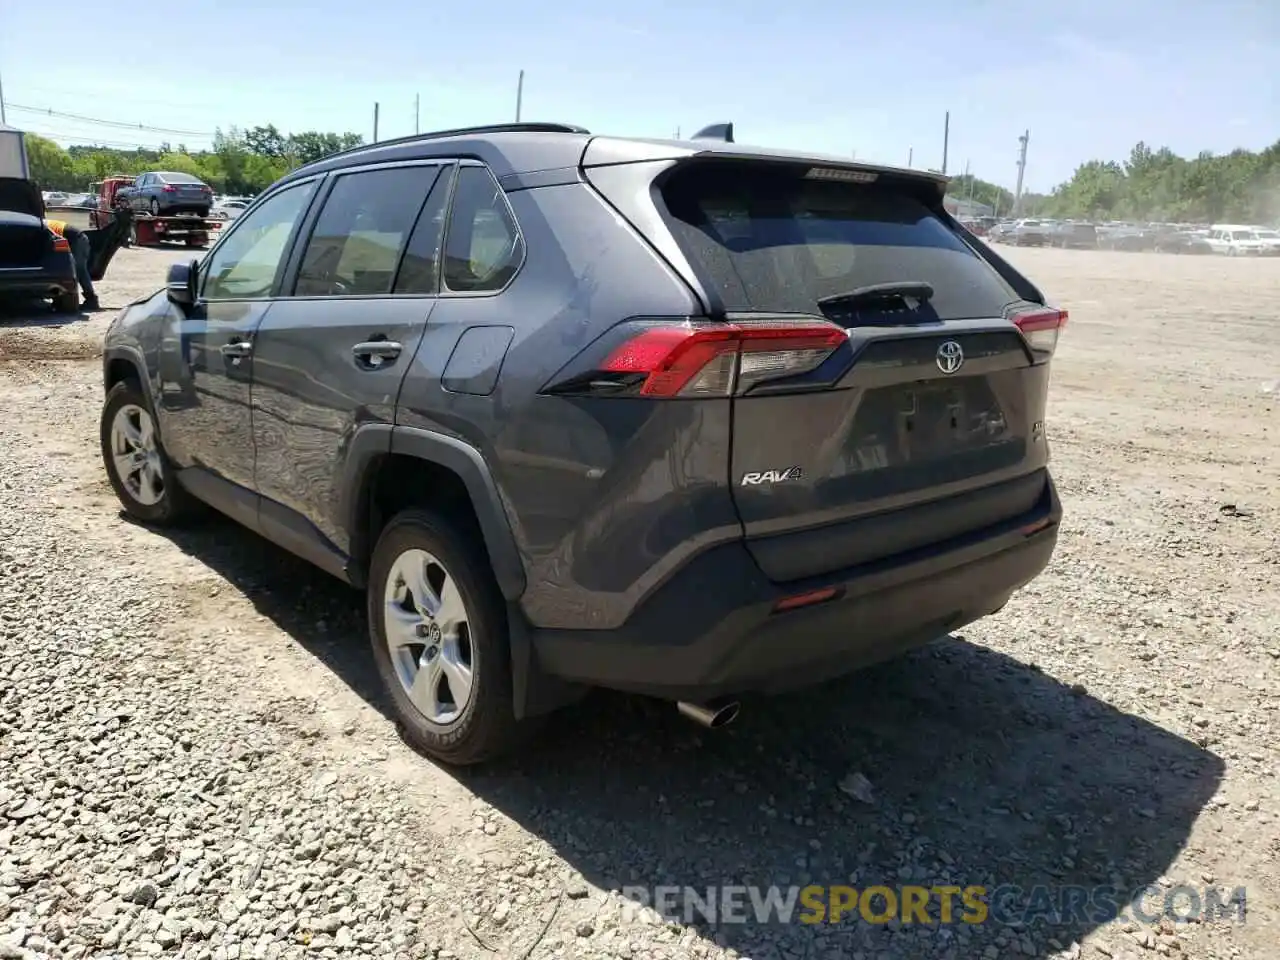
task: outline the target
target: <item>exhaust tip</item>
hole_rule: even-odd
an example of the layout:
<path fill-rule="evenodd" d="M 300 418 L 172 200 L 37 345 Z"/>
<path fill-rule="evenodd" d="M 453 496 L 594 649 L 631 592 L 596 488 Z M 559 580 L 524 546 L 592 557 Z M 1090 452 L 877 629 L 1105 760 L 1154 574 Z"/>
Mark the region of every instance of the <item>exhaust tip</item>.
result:
<path fill-rule="evenodd" d="M 677 702 L 677 709 L 681 714 L 708 729 L 717 729 L 728 725 L 736 719 L 740 711 L 740 703 L 735 700 L 718 700 L 705 703 Z"/>

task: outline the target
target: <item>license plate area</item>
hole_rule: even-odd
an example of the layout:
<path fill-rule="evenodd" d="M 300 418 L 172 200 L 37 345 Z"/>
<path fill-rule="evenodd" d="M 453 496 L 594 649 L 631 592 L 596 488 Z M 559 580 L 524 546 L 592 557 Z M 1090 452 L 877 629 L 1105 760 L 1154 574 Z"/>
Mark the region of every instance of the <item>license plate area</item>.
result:
<path fill-rule="evenodd" d="M 1009 423 L 984 378 L 966 378 L 953 381 L 904 384 L 867 391 L 862 399 L 845 449 L 846 471 L 853 472 L 880 470 L 947 459 L 1008 441 L 1011 433 Z"/>

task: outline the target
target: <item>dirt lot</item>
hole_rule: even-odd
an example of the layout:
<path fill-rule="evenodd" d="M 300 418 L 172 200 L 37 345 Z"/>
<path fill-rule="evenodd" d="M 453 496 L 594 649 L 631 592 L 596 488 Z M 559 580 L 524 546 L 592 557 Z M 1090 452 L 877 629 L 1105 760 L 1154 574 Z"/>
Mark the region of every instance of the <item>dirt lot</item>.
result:
<path fill-rule="evenodd" d="M 162 282 L 165 263 L 186 253 L 122 250 L 100 290 L 106 313 L 60 326 L 9 321 L 0 330 L 0 957 L 168 955 L 235 960 L 301 956 L 751 958 L 1275 957 L 1280 939 L 1280 505 L 1280 394 L 1261 390 L 1280 377 L 1280 262 L 1021 249 L 1008 253 L 1073 314 L 1056 362 L 1048 426 L 1067 516 L 1053 567 L 997 616 L 918 654 L 808 695 L 748 703 L 737 725 L 708 736 L 661 704 L 603 695 L 562 715 L 536 749 L 507 766 L 457 776 L 408 751 L 379 709 L 357 596 L 227 521 L 168 537 L 122 522 L 97 457 L 98 338 L 116 309 Z M 1155 886 L 1147 911 L 1178 885 L 1247 890 L 1247 917 L 1178 925 L 1074 915 L 1055 923 L 914 924 L 674 923 L 628 907 L 624 886 L 805 885 Z"/>

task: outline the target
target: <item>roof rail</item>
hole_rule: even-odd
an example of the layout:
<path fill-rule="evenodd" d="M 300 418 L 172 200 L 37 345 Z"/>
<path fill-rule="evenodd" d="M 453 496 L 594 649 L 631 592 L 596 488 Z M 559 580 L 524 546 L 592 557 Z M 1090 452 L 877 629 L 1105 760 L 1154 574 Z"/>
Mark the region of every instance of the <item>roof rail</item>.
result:
<path fill-rule="evenodd" d="M 420 133 L 361 144 L 323 157 L 319 162 L 374 148 L 403 144 L 426 140 L 457 136 L 502 133 L 544 133 L 589 134 L 590 131 L 580 126 L 569 124 L 541 122 L 516 122 L 466 127 Z"/>
<path fill-rule="evenodd" d="M 691 139 L 698 140 L 715 140 L 730 143 L 734 142 L 733 122 L 710 125 L 695 133 Z"/>

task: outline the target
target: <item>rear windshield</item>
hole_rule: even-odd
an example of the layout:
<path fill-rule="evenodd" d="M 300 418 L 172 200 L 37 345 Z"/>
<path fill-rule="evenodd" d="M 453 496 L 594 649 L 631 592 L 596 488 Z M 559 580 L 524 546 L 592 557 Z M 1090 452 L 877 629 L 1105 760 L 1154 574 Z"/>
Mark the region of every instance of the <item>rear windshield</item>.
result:
<path fill-rule="evenodd" d="M 1001 277 L 920 200 L 898 187 L 806 179 L 791 168 L 774 169 L 706 162 L 678 170 L 661 188 L 677 241 L 723 298 L 726 310 L 818 313 L 817 299 L 868 285 L 906 281 L 928 281 L 935 289 L 928 311 L 945 320 L 999 316 L 1006 305 L 1018 298 Z"/>
<path fill-rule="evenodd" d="M 158 175 L 165 183 L 182 184 L 202 184 L 201 180 L 191 175 L 183 173 L 179 173 L 165 172 Z"/>

